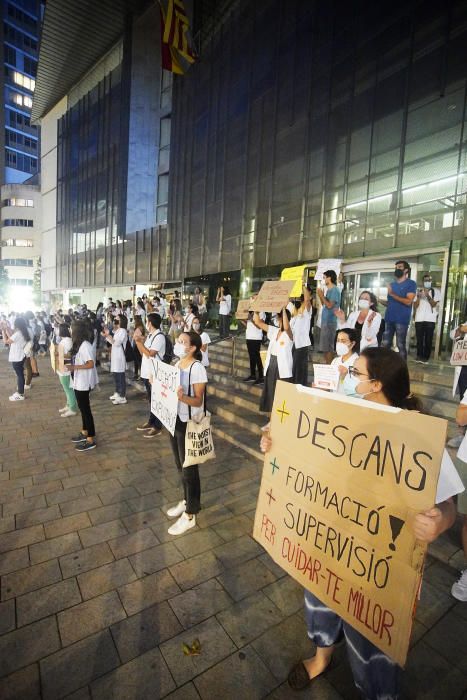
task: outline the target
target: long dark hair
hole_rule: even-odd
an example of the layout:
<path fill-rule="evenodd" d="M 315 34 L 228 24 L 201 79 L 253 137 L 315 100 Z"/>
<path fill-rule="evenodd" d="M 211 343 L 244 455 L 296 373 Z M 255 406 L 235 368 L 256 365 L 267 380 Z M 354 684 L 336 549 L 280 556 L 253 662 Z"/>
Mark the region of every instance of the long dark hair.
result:
<path fill-rule="evenodd" d="M 196 360 L 201 361 L 202 359 L 202 354 L 201 350 L 202 344 L 200 334 L 194 331 L 184 332 L 190 339 L 190 346 L 195 346 L 196 350 L 193 356 Z"/>
<path fill-rule="evenodd" d="M 361 356 L 366 358 L 369 378 L 379 381 L 382 386 L 382 392 L 392 406 L 408 410 L 422 411 L 422 404 L 420 400 L 411 393 L 409 373 L 407 363 L 399 354 L 388 348 L 368 347 L 362 351 Z"/>
<path fill-rule="evenodd" d="M 73 342 L 72 350 L 72 354 L 76 355 L 82 343 L 86 341 L 89 342 L 89 328 L 88 324 L 84 321 L 74 321 L 71 327 L 71 335 Z"/>
<path fill-rule="evenodd" d="M 27 325 L 25 318 L 17 317 L 15 320 L 14 324 L 14 328 L 19 331 L 22 335 L 25 342 L 29 342 L 31 340 Z"/>
<path fill-rule="evenodd" d="M 60 338 L 71 337 L 70 335 L 70 331 L 69 326 L 65 323 L 63 323 L 59 325 L 59 334 Z"/>
<path fill-rule="evenodd" d="M 119 317 L 120 327 L 124 329 L 127 329 L 128 325 L 128 320 L 126 315 L 124 314 L 120 314 Z"/>

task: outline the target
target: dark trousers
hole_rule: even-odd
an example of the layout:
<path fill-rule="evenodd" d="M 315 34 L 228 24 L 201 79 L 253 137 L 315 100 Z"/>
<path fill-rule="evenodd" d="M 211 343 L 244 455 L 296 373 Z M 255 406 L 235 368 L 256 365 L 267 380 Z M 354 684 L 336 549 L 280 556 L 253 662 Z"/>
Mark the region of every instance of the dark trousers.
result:
<path fill-rule="evenodd" d="M 151 412 L 151 396 L 152 388 L 149 380 L 145 378 L 144 383 L 149 404 L 150 413 L 147 421 L 151 427 L 158 429 L 162 429 L 162 424 L 160 420 Z"/>
<path fill-rule="evenodd" d="M 182 467 L 185 457 L 185 436 L 187 427 L 187 423 L 182 421 L 177 417 L 174 436 L 170 435 L 170 441 L 177 469 L 180 475 L 184 494 L 184 499 L 186 502 L 186 510 L 187 514 L 197 514 L 201 508 L 200 502 L 201 490 L 198 465 L 194 465 L 184 468 Z"/>
<path fill-rule="evenodd" d="M 222 339 L 230 334 L 230 315 L 223 314 L 219 314 L 219 334 Z"/>
<path fill-rule="evenodd" d="M 82 419 L 82 429 L 87 432 L 87 437 L 95 437 L 95 429 L 93 417 L 90 404 L 90 390 L 82 391 L 75 389 L 75 395 Z"/>
<path fill-rule="evenodd" d="M 20 395 L 24 395 L 24 387 L 25 383 L 24 376 L 24 367 L 25 357 L 21 361 L 13 362 L 12 361 L 12 365 L 17 377 L 17 390 Z"/>
<path fill-rule="evenodd" d="M 394 333 L 396 336 L 396 344 L 400 354 L 403 359 L 407 360 L 407 354 L 406 341 L 409 324 L 404 324 L 385 321 L 385 330 L 382 343 L 383 347 L 392 348 Z"/>
<path fill-rule="evenodd" d="M 293 384 L 300 384 L 304 386 L 308 386 L 308 347 L 298 348 L 298 349 L 294 347 L 293 352 Z"/>
<path fill-rule="evenodd" d="M 113 372 L 114 377 L 116 393 L 120 394 L 119 396 L 124 398 L 126 395 L 126 381 L 125 372 Z"/>
<path fill-rule="evenodd" d="M 258 377 L 261 378 L 263 377 L 263 366 L 260 353 L 261 344 L 261 340 L 246 339 L 246 343 L 249 356 L 250 368 L 250 376 L 256 376 L 256 369 L 258 369 Z"/>
<path fill-rule="evenodd" d="M 435 330 L 435 322 L 424 322 L 415 322 L 417 342 L 417 358 L 425 361 L 429 360 L 431 353 L 434 332 Z"/>
<path fill-rule="evenodd" d="M 467 389 L 467 365 L 463 365 L 461 369 L 458 382 L 457 389 L 461 400 L 462 400 Z"/>
<path fill-rule="evenodd" d="M 141 367 L 142 359 L 141 353 L 140 353 L 138 348 L 135 343 L 133 348 L 134 356 L 134 374 L 136 378 L 139 375 Z"/>

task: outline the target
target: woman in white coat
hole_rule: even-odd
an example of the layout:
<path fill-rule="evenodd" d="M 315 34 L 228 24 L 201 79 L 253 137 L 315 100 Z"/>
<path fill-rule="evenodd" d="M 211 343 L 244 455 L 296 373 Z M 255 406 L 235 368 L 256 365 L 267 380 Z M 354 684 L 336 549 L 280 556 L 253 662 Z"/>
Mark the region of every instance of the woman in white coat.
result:
<path fill-rule="evenodd" d="M 377 300 L 374 294 L 368 291 L 363 291 L 360 295 L 358 302 L 358 309 L 350 313 L 346 320 L 345 313 L 340 309 L 336 309 L 334 312 L 337 317 L 339 328 L 354 328 L 357 332 L 359 343 L 357 342 L 362 352 L 367 347 L 378 347 L 378 334 L 380 329 L 382 317 L 377 310 Z"/>
<path fill-rule="evenodd" d="M 107 341 L 112 344 L 111 355 L 111 364 L 110 371 L 114 376 L 116 392 L 110 397 L 110 399 L 114 405 L 127 404 L 126 393 L 126 382 L 125 373 L 126 367 L 125 348 L 128 340 L 127 325 L 127 319 L 125 315 L 121 315 L 113 320 L 113 326 L 114 333 L 112 337 L 107 329 L 103 332 Z"/>

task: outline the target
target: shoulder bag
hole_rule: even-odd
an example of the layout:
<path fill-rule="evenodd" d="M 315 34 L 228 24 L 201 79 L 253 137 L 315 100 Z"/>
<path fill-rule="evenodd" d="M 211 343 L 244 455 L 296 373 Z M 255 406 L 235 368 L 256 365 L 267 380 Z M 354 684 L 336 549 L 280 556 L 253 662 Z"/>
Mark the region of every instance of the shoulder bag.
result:
<path fill-rule="evenodd" d="M 199 414 L 198 416 L 192 417 L 191 410 L 191 406 L 188 406 L 189 412 L 189 419 L 187 423 L 185 438 L 185 459 L 182 467 L 187 467 L 201 464 L 211 459 L 215 458 L 215 451 L 213 441 L 211 421 L 211 415 L 206 409 L 206 388 L 203 399 L 204 405 L 204 412 Z M 194 363 L 190 366 L 189 377 L 188 396 L 191 396 L 191 370 Z"/>

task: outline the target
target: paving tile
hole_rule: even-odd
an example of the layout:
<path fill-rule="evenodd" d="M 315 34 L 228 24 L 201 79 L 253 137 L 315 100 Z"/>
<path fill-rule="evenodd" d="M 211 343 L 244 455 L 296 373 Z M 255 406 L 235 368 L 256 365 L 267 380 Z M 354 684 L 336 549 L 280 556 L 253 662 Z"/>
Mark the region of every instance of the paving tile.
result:
<path fill-rule="evenodd" d="M 46 472 L 40 473 L 42 474 L 33 475 L 32 479 L 34 484 L 39 484 L 57 480 L 59 480 L 64 478 L 68 478 L 68 473 L 66 469 L 62 468 L 57 470 Z"/>
<path fill-rule="evenodd" d="M 110 521 L 110 522 L 86 528 L 78 532 L 84 547 L 89 547 L 95 544 L 113 539 L 114 538 L 127 534 L 127 530 L 119 520 Z"/>
<path fill-rule="evenodd" d="M 58 480 L 48 482 L 32 486 L 24 487 L 24 494 L 25 498 L 27 498 L 48 493 L 59 490 L 62 490 L 62 481 Z"/>
<path fill-rule="evenodd" d="M 124 607 L 128 615 L 134 614 L 156 603 L 158 603 L 179 593 L 180 589 L 170 574 L 168 570 L 163 570 L 150 575 L 144 578 L 128 584 L 118 589 L 119 594 Z"/>
<path fill-rule="evenodd" d="M 313 700 L 350 700 L 350 696 L 345 697 L 338 693 L 328 681 L 323 677 L 314 680 L 312 688 L 313 696 Z M 291 700 L 291 689 L 287 682 L 285 682 L 278 688 L 268 695 L 265 700 Z M 296 697 L 298 693 L 294 691 L 292 696 Z"/>
<path fill-rule="evenodd" d="M 134 488 L 130 487 L 119 487 L 110 491 L 101 493 L 101 498 L 102 502 L 105 506 L 123 501 L 128 501 L 131 499 L 139 496 L 138 492 Z"/>
<path fill-rule="evenodd" d="M 186 683 L 198 675 L 235 651 L 235 645 L 215 618 L 210 619 L 176 636 L 160 645 L 160 649 L 178 686 Z M 191 644 L 194 639 L 199 639 L 201 646 L 201 654 L 197 656 L 185 656 L 181 650 L 184 643 Z M 240 698 L 246 697 L 240 694 Z"/>
<path fill-rule="evenodd" d="M 86 496 L 84 489 L 81 485 L 76 487 L 67 489 L 46 494 L 45 497 L 48 505 L 59 504 L 78 499 Z"/>
<path fill-rule="evenodd" d="M 86 495 L 91 495 L 95 494 L 108 493 L 114 490 L 122 488 L 118 480 L 110 477 L 95 481 L 90 484 L 84 485 Z"/>
<path fill-rule="evenodd" d="M 12 502 L 3 504 L 3 517 L 30 511 L 47 506 L 45 496 L 40 495 L 33 498 L 22 499 L 18 499 Z"/>
<path fill-rule="evenodd" d="M 73 693 L 66 696 L 66 700 L 91 700 L 91 695 L 88 686 L 85 687 L 78 690 Z"/>
<path fill-rule="evenodd" d="M 243 646 L 260 635 L 272 626 L 278 624 L 283 618 L 283 614 L 262 592 L 258 592 L 233 605 L 228 609 L 218 613 L 217 618 L 229 635 L 239 647 Z"/>
<path fill-rule="evenodd" d="M 131 532 L 146 528 L 149 526 L 164 524 L 165 528 L 167 528 L 167 516 L 158 508 L 136 513 L 130 516 L 121 518 L 123 523 L 129 532 Z M 158 536 L 158 531 L 154 529 L 156 536 Z"/>
<path fill-rule="evenodd" d="M 438 652 L 442 656 L 461 670 L 467 677 L 467 642 L 466 625 L 465 620 L 458 616 L 454 610 L 451 610 L 431 629 L 426 634 L 423 641 Z"/>
<path fill-rule="evenodd" d="M 243 697 L 249 700 L 260 700 L 276 686 L 277 682 L 252 647 L 247 647 L 238 652 L 236 652 L 196 678 L 194 683 L 202 698 L 208 698 L 212 688 L 216 688 L 216 696 L 220 698 L 232 698 Z"/>
<path fill-rule="evenodd" d="M 79 575 L 77 580 L 84 600 L 95 597 L 101 594 L 130 582 L 134 581 L 137 577 L 132 567 L 127 559 L 122 559 L 102 566 L 87 572 Z"/>
<path fill-rule="evenodd" d="M 18 627 L 20 627 L 63 610 L 74 605 L 81 603 L 81 597 L 78 586 L 75 579 L 69 579 L 39 589 L 18 597 L 16 603 L 18 623 Z"/>
<path fill-rule="evenodd" d="M 78 474 L 73 476 L 66 479 L 62 479 L 63 488 L 66 489 L 72 488 L 78 486 L 84 486 L 92 482 L 96 482 L 97 478 L 95 474 L 91 471 L 83 474 Z"/>
<path fill-rule="evenodd" d="M 126 615 L 116 591 L 110 591 L 59 613 L 57 617 L 58 624 L 63 646 L 67 646 L 108 626 L 126 617 Z"/>
<path fill-rule="evenodd" d="M 165 696 L 176 687 L 171 675 L 159 649 L 153 649 L 99 679 L 92 684 L 92 694 L 93 700 L 134 700 L 156 700 Z"/>
<path fill-rule="evenodd" d="M 225 541 L 230 541 L 239 537 L 245 534 L 251 535 L 253 528 L 251 520 L 244 515 L 241 514 L 217 524 L 213 525 L 212 528 Z"/>
<path fill-rule="evenodd" d="M 124 535 L 115 539 L 109 541 L 109 545 L 116 559 L 128 556 L 159 544 L 158 540 L 150 528 L 142 530 L 140 530 L 134 533 Z"/>
<path fill-rule="evenodd" d="M 0 518 L 0 534 L 6 533 L 11 531 L 15 529 L 15 517 L 13 515 L 9 516 Z"/>
<path fill-rule="evenodd" d="M 222 538 L 210 528 L 206 528 L 204 529 L 195 531 L 191 534 L 185 535 L 174 540 L 175 545 L 182 553 L 186 557 L 191 557 L 213 548 L 223 543 Z"/>
<path fill-rule="evenodd" d="M 113 625 L 111 629 L 112 635 L 123 664 L 158 645 L 182 631 L 182 626 L 166 601 L 156 605 L 146 608 L 141 612 Z"/>
<path fill-rule="evenodd" d="M 166 696 L 165 700 L 200 700 L 200 697 L 194 685 L 190 681 L 190 683 L 184 685 L 173 692 Z"/>
<path fill-rule="evenodd" d="M 210 508 L 202 510 L 197 517 L 197 525 L 202 528 L 210 526 L 233 517 L 233 513 L 226 506 L 220 505 L 216 505 Z"/>
<path fill-rule="evenodd" d="M 168 542 L 145 550 L 129 557 L 130 562 L 138 577 L 142 577 L 173 565 L 183 560 L 183 556 L 173 542 Z"/>
<path fill-rule="evenodd" d="M 113 555 L 107 543 L 101 543 L 96 545 L 62 557 L 59 560 L 61 569 L 63 574 L 63 578 L 67 578 L 98 567 L 113 561 Z"/>
<path fill-rule="evenodd" d="M 11 673 L 23 667 L 33 663 L 45 656 L 54 652 L 61 647 L 56 622 L 54 616 L 45 619 L 4 635 L 0 637 L 0 677 Z"/>
<path fill-rule="evenodd" d="M 263 550 L 260 545 L 247 535 L 241 537 L 217 547 L 213 551 L 216 556 L 226 568 L 234 566 L 253 558 L 263 553 Z"/>
<path fill-rule="evenodd" d="M 403 697 L 410 700 L 418 698 L 425 700 L 438 700 L 442 698 L 456 699 L 460 697 L 462 692 L 467 690 L 467 677 L 456 669 L 422 639 L 410 652 L 402 682 Z"/>
<path fill-rule="evenodd" d="M 424 581 L 441 590 L 448 595 L 450 596 L 452 584 L 457 580 L 458 576 L 457 572 L 452 567 L 437 561 L 424 572 L 423 582 Z"/>
<path fill-rule="evenodd" d="M 179 585 L 184 591 L 204 581 L 212 578 L 220 574 L 224 570 L 222 565 L 212 552 L 206 552 L 194 557 L 188 559 L 170 567 L 170 571 Z"/>
<path fill-rule="evenodd" d="M 15 629 L 16 625 L 15 620 L 15 604 L 14 600 L 9 600 L 0 604 L 0 636 Z"/>
<path fill-rule="evenodd" d="M 12 532 L 11 532 L 0 535 L 0 553 L 27 546 L 41 541 L 45 539 L 44 530 L 43 525 L 37 525 Z"/>
<path fill-rule="evenodd" d="M 286 571 L 281 567 L 271 558 L 269 554 L 265 552 L 257 558 L 275 575 L 275 577 L 278 579 L 283 577 L 287 575 Z"/>
<path fill-rule="evenodd" d="M 232 599 L 216 579 L 211 579 L 191 589 L 170 599 L 169 603 L 171 607 L 184 627 L 188 628 L 229 607 L 232 603 Z"/>
<path fill-rule="evenodd" d="M 310 640 L 308 639 L 306 626 L 303 615 L 296 614 L 289 617 L 268 630 L 251 644 L 264 663 L 279 682 L 285 681 L 290 670 L 300 659 L 310 657 L 311 647 Z"/>
<path fill-rule="evenodd" d="M 65 535 L 44 541 L 36 544 L 30 545 L 29 549 L 31 564 L 43 562 L 75 551 L 81 549 L 81 543 L 77 533 L 72 532 Z"/>
<path fill-rule="evenodd" d="M 41 700 L 41 694 L 39 672 L 38 664 L 32 664 L 6 677 L 0 679 L 0 697 L 3 700 Z"/>
<path fill-rule="evenodd" d="M 256 591 L 272 583 L 276 580 L 272 572 L 257 559 L 255 559 L 228 569 L 218 576 L 218 580 L 231 596 L 234 600 L 238 601 Z M 303 588 L 301 594 L 303 599 Z"/>
<path fill-rule="evenodd" d="M 156 491 L 152 491 L 154 492 L 144 495 L 138 495 L 138 497 L 133 498 L 128 501 L 129 506 L 133 512 L 137 512 L 163 506 L 167 504 L 167 498 L 163 493 Z"/>
<path fill-rule="evenodd" d="M 131 514 L 131 510 L 126 502 L 120 502 L 95 509 L 88 512 L 89 517 L 93 525 L 96 525 L 118 519 Z"/>
<path fill-rule="evenodd" d="M 422 581 L 420 600 L 416 612 L 416 619 L 429 628 L 436 623 L 456 602 L 451 596 L 446 594 L 426 581 Z"/>
<path fill-rule="evenodd" d="M 303 587 L 291 577 L 287 576 L 271 584 L 263 589 L 263 593 L 286 615 L 291 615 L 298 611 L 302 611 L 304 604 L 304 591 Z"/>
<path fill-rule="evenodd" d="M 0 495 L 0 503 L 5 504 L 20 500 L 24 498 L 23 488 L 15 488 L 10 490 L 5 491 L 4 493 Z"/>
<path fill-rule="evenodd" d="M 73 515 L 101 507 L 102 503 L 98 495 L 91 495 L 93 496 L 88 496 L 74 500 L 65 502 L 60 504 L 60 509 L 63 516 Z"/>
<path fill-rule="evenodd" d="M 29 557 L 28 548 L 12 550 L 0 555 L 0 576 L 29 566 Z"/>
<path fill-rule="evenodd" d="M 39 509 L 27 512 L 28 513 L 21 513 L 16 515 L 16 526 L 18 529 L 28 527 L 33 525 L 50 521 L 59 518 L 61 515 L 58 505 Z"/>
<path fill-rule="evenodd" d="M 91 521 L 86 513 L 81 513 L 76 515 L 60 518 L 44 525 L 45 534 L 47 538 L 53 538 L 72 532 L 91 526 Z"/>
<path fill-rule="evenodd" d="M 58 581 L 62 578 L 57 559 L 42 563 L 4 575 L 1 580 L 1 586 L 2 600 L 6 600 L 43 587 Z"/>
<path fill-rule="evenodd" d="M 40 665 L 42 685 L 43 700 L 58 700 L 91 682 L 119 665 L 119 658 L 111 637 L 109 630 L 104 630 L 53 654 L 41 660 Z M 72 668 L 74 673 L 69 673 Z"/>

